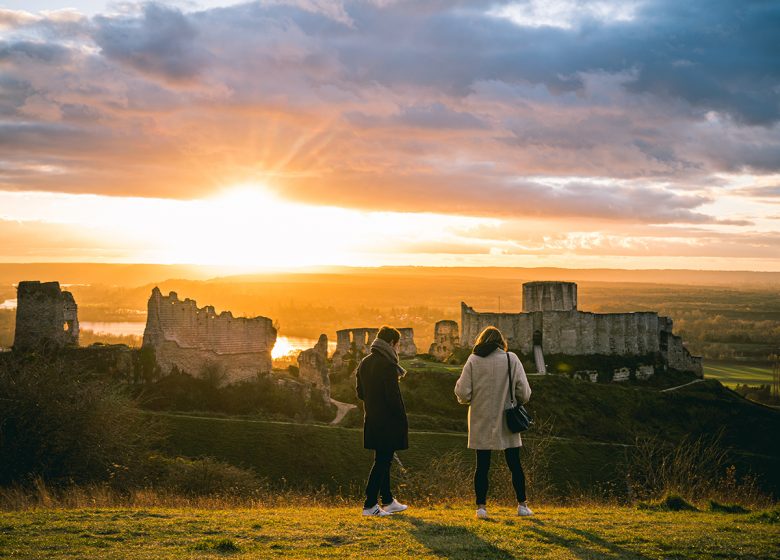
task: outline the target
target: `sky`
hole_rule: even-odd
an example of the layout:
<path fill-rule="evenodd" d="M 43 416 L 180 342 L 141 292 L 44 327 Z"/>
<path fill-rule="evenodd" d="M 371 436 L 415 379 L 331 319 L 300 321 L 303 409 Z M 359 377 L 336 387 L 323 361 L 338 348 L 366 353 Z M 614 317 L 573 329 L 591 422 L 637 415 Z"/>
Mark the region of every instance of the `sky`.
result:
<path fill-rule="evenodd" d="M 264 268 L 318 265 L 534 266 L 780 270 L 780 5 L 770 1 L 604 1 L 314 0 L 131 2 L 23 0 L 2 3 L 0 10 L 0 262 L 130 262 L 220 264 Z"/>

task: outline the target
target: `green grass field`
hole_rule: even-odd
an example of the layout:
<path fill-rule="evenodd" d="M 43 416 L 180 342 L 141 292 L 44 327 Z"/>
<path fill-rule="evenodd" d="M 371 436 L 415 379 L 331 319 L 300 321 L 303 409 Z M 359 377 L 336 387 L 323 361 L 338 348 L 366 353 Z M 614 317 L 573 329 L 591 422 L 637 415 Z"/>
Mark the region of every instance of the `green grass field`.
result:
<path fill-rule="evenodd" d="M 340 495 L 354 496 L 359 493 L 372 459 L 371 452 L 362 448 L 362 433 L 360 429 L 255 420 L 160 414 L 159 418 L 165 422 L 170 434 L 165 451 L 171 454 L 192 457 L 210 456 L 235 465 L 250 468 L 260 476 L 274 482 L 283 481 L 294 487 L 325 488 Z M 629 449 L 626 444 L 611 444 L 563 437 L 552 439 L 544 452 L 546 481 L 561 491 L 568 489 L 567 493 L 589 492 L 621 481 L 621 466 Z M 409 450 L 398 452 L 408 476 L 419 480 L 431 466 L 431 460 L 447 455 L 472 469 L 474 452 L 466 449 L 466 433 L 411 431 Z M 780 493 L 780 461 L 776 453 L 762 454 L 755 450 L 741 452 L 736 449 L 732 457 L 742 473 L 744 468 L 759 475 L 767 492 Z M 530 433 L 524 439 L 526 447 L 522 455 L 527 462 L 531 448 L 536 442 L 537 435 Z M 694 410 L 703 414 L 702 406 Z"/>
<path fill-rule="evenodd" d="M 621 467 L 636 436 L 656 436 L 674 443 L 685 436 L 714 435 L 723 429 L 723 444 L 732 450 L 731 459 L 742 474 L 749 471 L 759 476 L 766 491 L 780 496 L 780 466 L 775 435 L 780 425 L 779 412 L 746 401 L 714 380 L 695 384 L 677 391 L 662 394 L 658 389 L 576 382 L 558 375 L 532 378 L 533 395 L 529 407 L 537 420 L 552 423 L 554 437 L 544 454 L 547 480 L 563 493 L 590 492 L 600 486 L 621 483 Z M 317 488 L 323 486 L 341 495 L 355 495 L 370 465 L 371 454 L 362 448 L 362 429 L 244 419 L 160 414 L 170 434 L 165 450 L 168 454 L 192 457 L 208 456 L 250 469 L 266 479 Z M 451 391 L 458 374 L 453 371 L 410 371 L 401 384 L 410 418 L 410 449 L 399 454 L 411 477 L 430 469 L 431 460 L 449 454 L 471 467 L 474 453 L 466 449 L 466 407 L 457 404 Z M 524 458 L 542 432 L 536 427 L 523 437 L 528 446 Z"/>
<path fill-rule="evenodd" d="M 493 508 L 491 520 L 475 520 L 471 507 L 415 508 L 388 518 L 361 518 L 358 508 L 297 507 L 217 510 L 160 508 L 48 510 L 0 513 L 0 557 L 22 559 L 109 558 L 113 559 L 276 558 L 296 559 L 335 558 L 342 560 L 373 558 L 396 558 L 468 560 L 478 559 L 547 559 L 776 558 L 780 557 L 777 512 L 734 514 L 703 512 L 650 512 L 627 508 L 580 507 L 568 508 L 536 506 L 536 517 L 519 519 L 510 508 Z"/>
<path fill-rule="evenodd" d="M 191 457 L 210 456 L 232 464 L 248 468 L 270 481 L 283 481 L 293 487 L 326 488 L 341 495 L 359 495 L 373 459 L 372 453 L 362 447 L 362 430 L 327 426 L 233 419 L 227 419 L 173 415 L 159 415 L 166 421 L 170 434 L 167 452 Z M 626 449 L 621 445 L 599 445 L 563 439 L 550 442 L 546 479 L 561 486 L 587 488 L 613 481 Z M 463 465 L 470 472 L 474 462 L 473 451 L 466 449 L 466 434 L 412 431 L 410 435 L 410 449 L 398 453 L 405 470 L 395 467 L 394 474 L 402 485 L 406 476 L 418 480 L 430 468 L 432 460 L 446 456 Z M 459 490 L 467 497 L 471 491 L 467 483 L 464 489 L 454 489 L 452 497 L 457 498 Z M 536 442 L 532 434 L 524 438 L 526 449 Z M 522 456 L 528 458 L 527 449 Z"/>
<path fill-rule="evenodd" d="M 727 361 L 705 360 L 704 365 L 704 372 L 705 378 L 709 378 L 716 379 L 725 385 L 730 386 L 734 386 L 738 384 L 758 385 L 765 384 L 771 384 L 772 378 L 772 366 L 768 363 L 760 363 Z"/>

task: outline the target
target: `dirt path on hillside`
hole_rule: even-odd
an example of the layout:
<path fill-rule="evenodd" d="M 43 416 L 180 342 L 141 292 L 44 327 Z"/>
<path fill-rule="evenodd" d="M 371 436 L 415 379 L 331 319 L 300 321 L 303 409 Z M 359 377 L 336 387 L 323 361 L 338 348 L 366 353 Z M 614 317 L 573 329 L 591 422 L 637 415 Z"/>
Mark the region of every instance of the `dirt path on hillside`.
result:
<path fill-rule="evenodd" d="M 345 416 L 351 409 L 356 408 L 356 405 L 342 402 L 331 398 L 330 402 L 337 407 L 338 411 L 336 417 L 329 423 L 332 425 L 338 425 Z"/>
<path fill-rule="evenodd" d="M 705 381 L 704 379 L 696 379 L 696 380 L 686 383 L 685 384 L 661 390 L 660 392 L 669 392 L 683 388 L 691 385 Z"/>

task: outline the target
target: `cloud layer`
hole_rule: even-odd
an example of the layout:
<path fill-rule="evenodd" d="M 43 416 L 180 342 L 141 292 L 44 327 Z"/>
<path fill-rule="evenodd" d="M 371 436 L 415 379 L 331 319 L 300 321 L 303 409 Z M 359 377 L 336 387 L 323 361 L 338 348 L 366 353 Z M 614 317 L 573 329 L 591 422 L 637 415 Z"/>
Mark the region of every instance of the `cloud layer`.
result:
<path fill-rule="evenodd" d="M 204 197 L 225 186 L 259 181 L 292 200 L 373 210 L 444 213 L 516 219 L 596 220 L 602 223 L 707 225 L 732 235 L 759 222 L 765 231 L 776 225 L 761 208 L 777 203 L 777 186 L 763 180 L 780 174 L 780 4 L 758 1 L 539 2 L 483 2 L 387 0 L 355 1 L 282 0 L 249 3 L 200 11 L 185 11 L 158 3 L 125 5 L 122 12 L 87 17 L 73 11 L 34 13 L 0 9 L 0 190 L 29 190 L 186 199 Z M 741 201 L 724 212 L 724 196 Z M 752 184 L 733 178 L 751 176 Z"/>

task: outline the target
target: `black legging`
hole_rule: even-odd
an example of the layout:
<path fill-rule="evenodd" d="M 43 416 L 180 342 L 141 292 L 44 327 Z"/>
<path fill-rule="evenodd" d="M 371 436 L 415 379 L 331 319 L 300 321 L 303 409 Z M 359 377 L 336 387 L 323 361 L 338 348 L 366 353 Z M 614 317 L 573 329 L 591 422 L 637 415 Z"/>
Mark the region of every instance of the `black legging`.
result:
<path fill-rule="evenodd" d="M 486 501 L 489 483 L 489 473 L 491 457 L 491 450 L 476 450 L 476 468 L 474 476 L 474 485 L 477 505 L 486 505 Z M 519 453 L 520 447 L 504 449 L 505 460 L 512 474 L 512 482 L 518 503 L 524 503 L 526 500 L 525 483 L 525 476 L 520 461 Z"/>
<path fill-rule="evenodd" d="M 365 497 L 364 508 L 370 508 L 377 504 L 378 495 L 381 494 L 382 504 L 388 504 L 392 502 L 393 498 L 390 486 L 390 470 L 391 464 L 394 454 L 394 450 L 376 450 L 374 463 L 371 469 L 365 490 Z"/>

